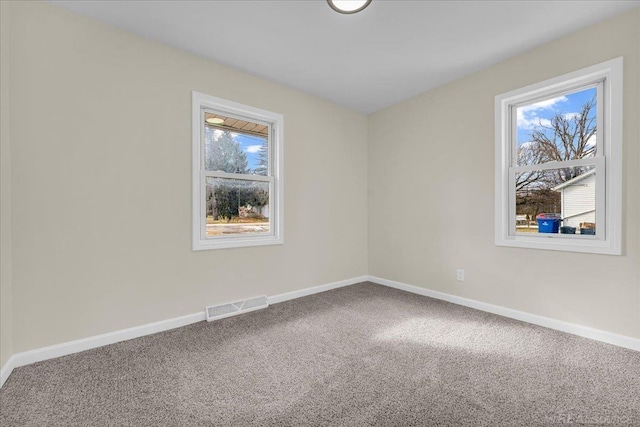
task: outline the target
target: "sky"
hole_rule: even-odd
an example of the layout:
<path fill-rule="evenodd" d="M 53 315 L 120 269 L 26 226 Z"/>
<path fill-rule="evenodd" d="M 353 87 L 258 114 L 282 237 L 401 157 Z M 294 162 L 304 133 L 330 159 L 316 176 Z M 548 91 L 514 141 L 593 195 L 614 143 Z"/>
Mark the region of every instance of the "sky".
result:
<path fill-rule="evenodd" d="M 571 117 L 575 115 L 580 111 L 582 106 L 596 95 L 596 87 L 576 92 L 575 92 L 521 107 L 517 108 L 517 142 L 519 147 L 523 143 L 531 141 L 531 133 L 532 129 L 540 124 L 548 125 L 551 118 L 558 113 Z M 596 108 L 592 108 L 591 113 L 594 117 L 596 113 Z"/>
<path fill-rule="evenodd" d="M 237 133 L 234 132 L 235 141 L 239 143 L 242 150 L 246 153 L 248 161 L 248 168 L 252 170 L 256 169 L 258 165 L 258 154 L 260 147 L 265 143 L 265 138 L 257 136 L 245 134 Z"/>

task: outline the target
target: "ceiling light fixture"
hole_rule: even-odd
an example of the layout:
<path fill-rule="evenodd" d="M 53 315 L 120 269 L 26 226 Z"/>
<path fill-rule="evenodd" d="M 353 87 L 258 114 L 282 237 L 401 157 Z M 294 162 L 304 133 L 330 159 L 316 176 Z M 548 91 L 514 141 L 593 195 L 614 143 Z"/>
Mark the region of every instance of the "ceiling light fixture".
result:
<path fill-rule="evenodd" d="M 344 14 L 353 14 L 363 10 L 370 4 L 372 0 L 327 0 L 330 7 L 337 12 Z"/>
<path fill-rule="evenodd" d="M 217 117 L 210 117 L 205 120 L 208 124 L 215 125 L 220 125 L 224 123 L 224 119 Z"/>

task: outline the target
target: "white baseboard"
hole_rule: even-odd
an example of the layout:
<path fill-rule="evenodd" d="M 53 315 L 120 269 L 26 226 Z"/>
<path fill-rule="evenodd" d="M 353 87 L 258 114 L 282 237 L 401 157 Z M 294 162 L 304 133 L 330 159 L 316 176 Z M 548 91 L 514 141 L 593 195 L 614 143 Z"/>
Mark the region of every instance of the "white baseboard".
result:
<path fill-rule="evenodd" d="M 367 280 L 374 283 L 441 300 L 510 318 L 583 337 L 638 351 L 640 351 L 640 339 L 634 338 L 563 321 L 508 308 L 461 297 L 427 289 L 403 283 L 371 276 L 368 276 Z"/>
<path fill-rule="evenodd" d="M 354 278 L 340 281 L 303 289 L 268 297 L 267 297 L 268 304 L 274 304 L 311 295 L 322 292 L 363 282 L 369 280 L 369 276 L 362 276 Z"/>
<path fill-rule="evenodd" d="M 121 330 L 63 343 L 14 354 L 1 369 L 0 374 L 0 388 L 2 386 L 11 373 L 13 369 L 37 362 L 71 354 L 148 335 L 155 333 L 169 330 L 205 320 L 205 315 L 204 310 L 201 312 L 179 317 Z"/>
<path fill-rule="evenodd" d="M 0 370 L 0 387 L 2 387 L 12 371 L 16 368 L 37 362 L 67 355 L 156 333 L 192 324 L 206 319 L 204 308 L 201 312 L 179 317 L 95 336 L 14 354 Z M 268 304 L 273 304 L 314 294 L 366 281 L 366 276 L 359 277 L 308 288 L 272 296 L 267 298 Z"/>
<path fill-rule="evenodd" d="M 274 304 L 318 293 L 367 281 L 421 295 L 438 299 L 549 328 L 635 350 L 640 352 L 640 339 L 634 338 L 592 328 L 511 309 L 457 296 L 372 276 L 362 276 L 345 280 L 267 297 L 268 304 Z M 67 355 L 123 341 L 196 323 L 205 320 L 204 308 L 201 312 L 95 336 L 23 352 L 14 354 L 0 370 L 0 388 L 6 382 L 13 369 L 33 363 Z"/>
<path fill-rule="evenodd" d="M 4 385 L 5 381 L 6 381 L 13 370 L 16 366 L 15 365 L 16 355 L 12 355 L 5 364 L 0 370 L 0 388 Z"/>

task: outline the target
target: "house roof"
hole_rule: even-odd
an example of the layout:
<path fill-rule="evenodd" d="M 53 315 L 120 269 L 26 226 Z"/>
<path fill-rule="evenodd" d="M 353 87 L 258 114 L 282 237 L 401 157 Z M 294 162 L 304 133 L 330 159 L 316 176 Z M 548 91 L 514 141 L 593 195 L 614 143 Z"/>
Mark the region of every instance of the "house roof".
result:
<path fill-rule="evenodd" d="M 561 184 L 551 189 L 554 191 L 558 191 L 561 190 L 582 180 L 590 176 L 595 174 L 596 170 L 597 169 L 593 169 L 589 171 L 572 179 Z"/>
<path fill-rule="evenodd" d="M 238 119 L 208 112 L 205 112 L 205 121 L 211 119 L 217 118 L 223 120 L 223 123 L 218 125 L 206 125 L 216 128 L 232 131 L 236 131 L 264 137 L 268 135 L 268 126 Z"/>

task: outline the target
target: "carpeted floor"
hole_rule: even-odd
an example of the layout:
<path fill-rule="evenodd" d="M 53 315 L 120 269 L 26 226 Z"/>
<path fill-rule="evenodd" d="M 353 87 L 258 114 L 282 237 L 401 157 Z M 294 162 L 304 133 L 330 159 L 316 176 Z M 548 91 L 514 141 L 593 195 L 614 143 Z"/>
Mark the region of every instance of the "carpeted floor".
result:
<path fill-rule="evenodd" d="M 370 283 L 363 283 L 271 306 L 267 309 L 211 323 L 202 323 L 15 369 L 0 392 L 0 426 L 460 426 L 539 426 L 563 424 L 618 425 L 640 426 L 640 353 Z"/>

